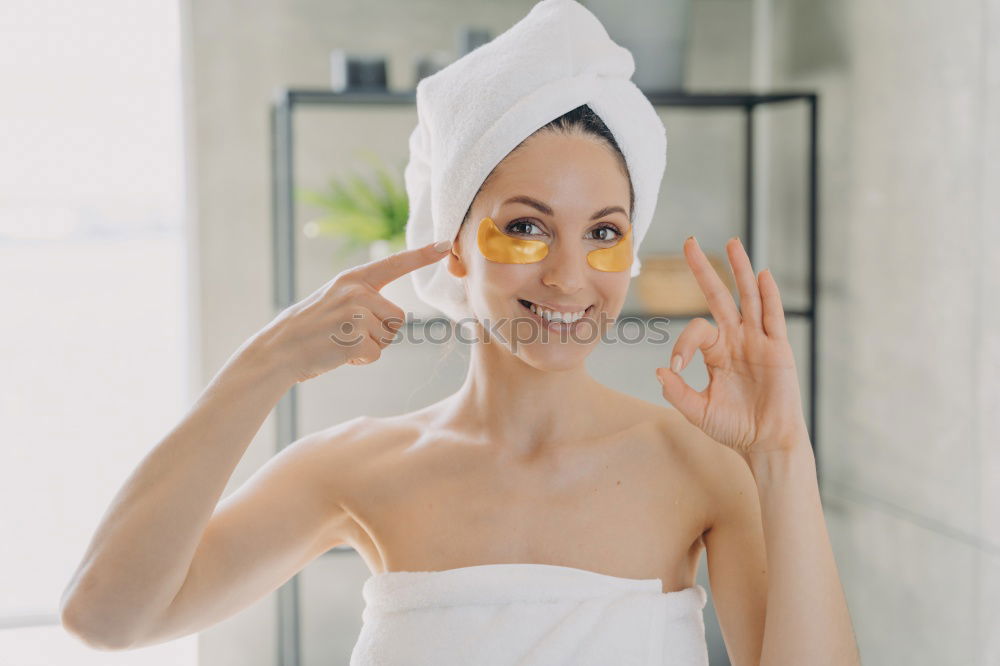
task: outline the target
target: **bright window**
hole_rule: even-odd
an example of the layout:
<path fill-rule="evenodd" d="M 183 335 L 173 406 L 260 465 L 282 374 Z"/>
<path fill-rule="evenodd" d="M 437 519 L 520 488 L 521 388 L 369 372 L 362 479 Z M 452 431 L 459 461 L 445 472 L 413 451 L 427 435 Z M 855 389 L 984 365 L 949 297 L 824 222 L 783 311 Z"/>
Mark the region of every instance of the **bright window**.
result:
<path fill-rule="evenodd" d="M 5 0 L 0 4 L 0 249 L 0 541 L 0 663 L 47 666 L 103 664 L 195 666 L 197 641 L 191 637 L 136 651 L 107 653 L 90 649 L 62 630 L 58 617 L 59 599 L 109 502 L 139 461 L 182 416 L 186 378 L 185 261 L 181 219 L 183 209 L 179 10 L 176 2 Z"/>

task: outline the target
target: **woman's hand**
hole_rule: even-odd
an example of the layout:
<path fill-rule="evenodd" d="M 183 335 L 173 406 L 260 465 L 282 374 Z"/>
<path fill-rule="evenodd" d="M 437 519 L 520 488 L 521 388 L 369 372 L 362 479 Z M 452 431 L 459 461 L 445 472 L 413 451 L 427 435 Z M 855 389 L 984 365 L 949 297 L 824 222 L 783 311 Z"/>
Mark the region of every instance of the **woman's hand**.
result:
<path fill-rule="evenodd" d="M 258 355 L 267 357 L 280 368 L 280 373 L 293 384 L 308 380 L 346 363 L 354 365 L 369 364 L 380 358 L 382 350 L 391 343 L 405 319 L 405 312 L 378 292 L 387 284 L 416 269 L 439 260 L 448 254 L 451 243 L 439 251 L 432 243 L 420 248 L 397 252 L 386 257 L 345 270 L 303 300 L 290 306 L 246 343 Z"/>
<path fill-rule="evenodd" d="M 793 354 L 788 341 L 783 307 L 777 285 L 769 270 L 763 270 L 757 278 L 742 244 L 737 238 L 730 239 L 726 247 L 739 290 L 741 306 L 738 310 L 730 291 L 717 275 L 692 235 L 683 244 L 685 255 L 719 328 L 700 317 L 693 319 L 680 334 L 674 347 L 671 369 L 658 367 L 655 373 L 663 386 L 663 396 L 689 421 L 717 441 L 732 448 L 746 458 L 750 453 L 791 449 L 808 441 L 808 431 L 802 411 L 800 390 Z M 690 361 L 697 349 L 701 349 L 710 379 L 706 389 L 697 393 L 678 374 Z"/>

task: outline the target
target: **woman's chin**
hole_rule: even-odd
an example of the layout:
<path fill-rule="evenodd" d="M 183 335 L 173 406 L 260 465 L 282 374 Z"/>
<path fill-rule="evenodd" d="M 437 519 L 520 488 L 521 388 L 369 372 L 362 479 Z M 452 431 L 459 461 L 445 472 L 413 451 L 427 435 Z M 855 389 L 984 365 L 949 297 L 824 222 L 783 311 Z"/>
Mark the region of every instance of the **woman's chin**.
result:
<path fill-rule="evenodd" d="M 555 372 L 575 369 L 584 364 L 587 357 L 592 352 L 593 346 L 574 342 L 549 341 L 521 344 L 515 351 L 516 356 L 529 365 L 538 370 Z"/>

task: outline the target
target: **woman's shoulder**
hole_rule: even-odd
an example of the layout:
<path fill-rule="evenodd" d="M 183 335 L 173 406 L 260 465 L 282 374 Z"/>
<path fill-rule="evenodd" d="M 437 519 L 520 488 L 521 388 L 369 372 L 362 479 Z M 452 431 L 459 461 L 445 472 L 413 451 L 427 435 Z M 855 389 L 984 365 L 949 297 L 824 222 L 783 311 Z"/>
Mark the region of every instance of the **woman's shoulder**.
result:
<path fill-rule="evenodd" d="M 412 426 L 407 426 L 404 420 L 359 415 L 313 432 L 296 442 L 296 446 L 308 446 L 310 461 L 321 475 L 332 483 L 340 485 L 352 478 L 356 478 L 369 461 L 380 458 L 399 443 Z"/>
<path fill-rule="evenodd" d="M 624 410 L 636 419 L 644 418 L 654 425 L 658 442 L 668 452 L 672 465 L 686 467 L 686 473 L 696 475 L 696 479 L 703 487 L 721 492 L 731 485 L 734 478 L 746 473 L 746 463 L 737 452 L 715 440 L 689 421 L 673 405 L 656 403 L 616 391 L 620 409 Z"/>
<path fill-rule="evenodd" d="M 691 439 L 688 430 L 689 424 L 675 408 L 665 403 L 655 403 L 639 397 L 606 387 L 607 392 L 604 399 L 610 408 L 607 413 L 615 413 L 624 423 L 647 423 L 652 425 L 658 436 L 665 443 L 671 443 L 682 442 Z"/>
<path fill-rule="evenodd" d="M 395 416 L 382 416 L 360 415 L 335 424 L 317 432 L 313 435 L 322 445 L 330 456 L 335 456 L 342 462 L 347 458 L 355 459 L 376 457 L 390 449 L 394 448 L 405 440 L 408 434 L 417 435 L 421 432 L 420 412 L 416 412 Z"/>

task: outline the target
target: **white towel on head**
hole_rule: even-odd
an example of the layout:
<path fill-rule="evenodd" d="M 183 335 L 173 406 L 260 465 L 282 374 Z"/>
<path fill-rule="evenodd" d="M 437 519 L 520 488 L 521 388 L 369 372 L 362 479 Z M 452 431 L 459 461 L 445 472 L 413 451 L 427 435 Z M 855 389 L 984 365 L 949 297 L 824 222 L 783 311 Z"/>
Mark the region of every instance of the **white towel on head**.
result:
<path fill-rule="evenodd" d="M 405 238 L 410 249 L 438 240 L 453 240 L 474 197 L 486 177 L 508 153 L 540 127 L 578 106 L 588 104 L 610 129 L 625 158 L 635 194 L 632 241 L 636 253 L 651 221 L 665 167 L 667 142 L 665 127 L 652 104 L 631 80 L 635 65 L 630 51 L 611 40 L 601 22 L 576 0 L 541 0 L 518 24 L 418 83 L 416 90 L 417 124 L 409 139 L 410 159 L 403 174 L 410 206 Z M 461 280 L 447 272 L 447 258 L 411 272 L 418 297 L 456 321 L 472 317 Z M 630 276 L 638 276 L 641 264 L 635 255 Z"/>

